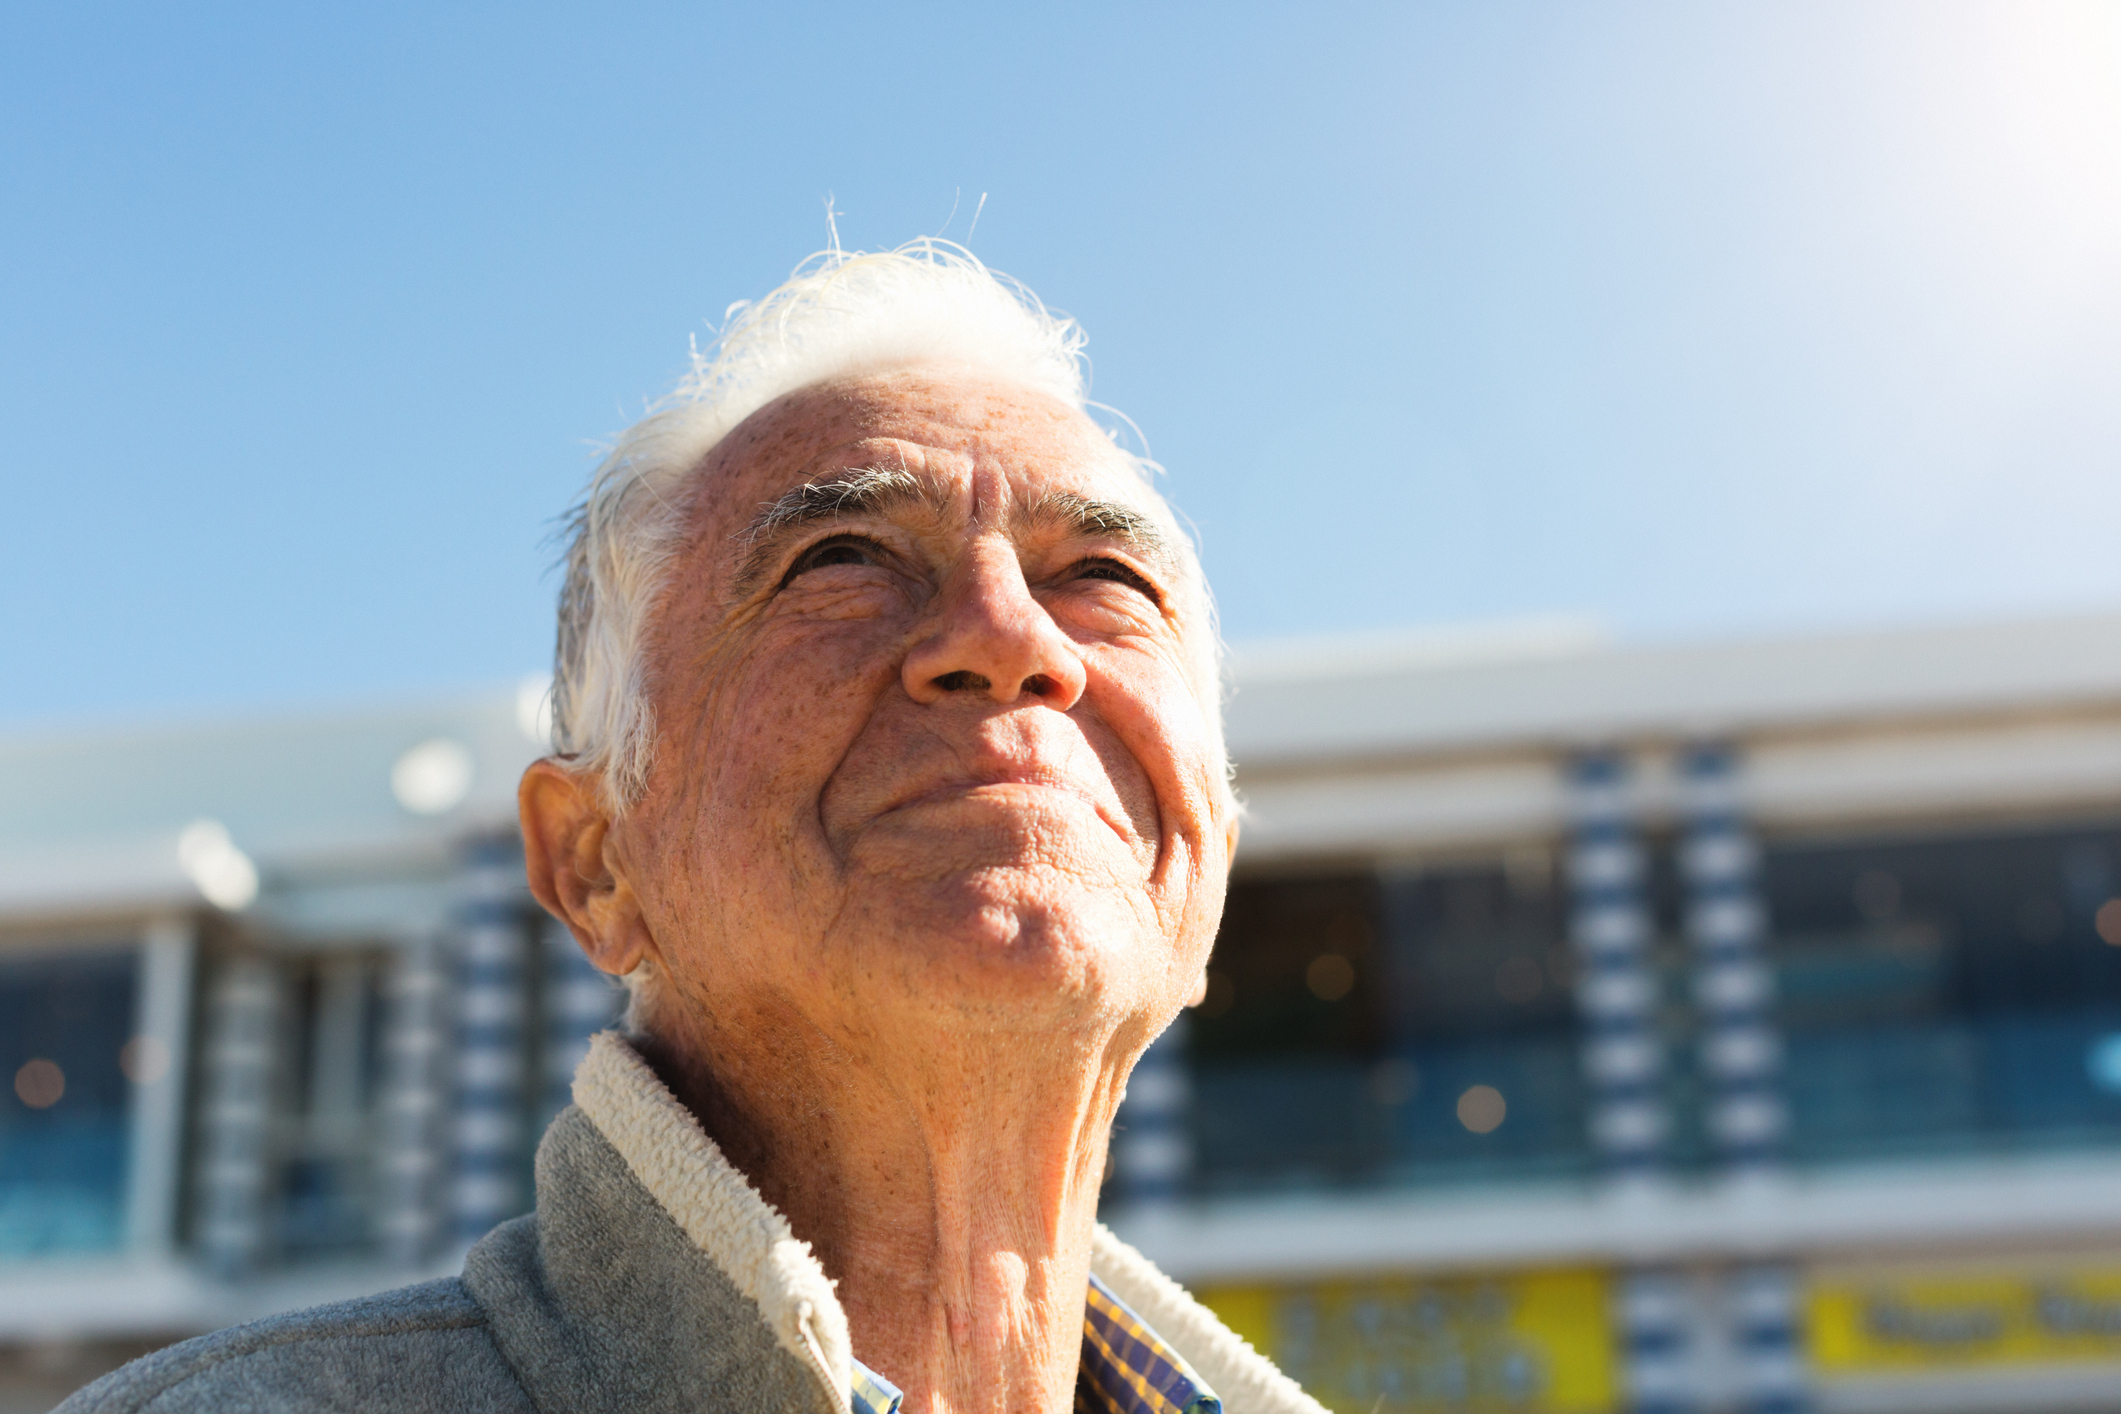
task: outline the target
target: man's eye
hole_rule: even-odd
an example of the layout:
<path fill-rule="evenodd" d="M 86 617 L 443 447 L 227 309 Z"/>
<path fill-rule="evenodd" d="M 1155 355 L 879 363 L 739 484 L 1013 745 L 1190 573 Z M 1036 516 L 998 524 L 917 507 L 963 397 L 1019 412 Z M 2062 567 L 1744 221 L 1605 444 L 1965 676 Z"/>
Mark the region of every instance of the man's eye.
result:
<path fill-rule="evenodd" d="M 783 586 L 810 570 L 842 565 L 873 565 L 881 562 L 879 547 L 858 537 L 837 537 L 809 547 L 797 557 L 782 580 Z"/>
<path fill-rule="evenodd" d="M 1157 604 L 1161 605 L 1161 596 L 1146 578 L 1122 562 L 1106 559 L 1091 559 L 1083 562 L 1078 569 L 1077 578 L 1110 581 L 1127 585 Z"/>

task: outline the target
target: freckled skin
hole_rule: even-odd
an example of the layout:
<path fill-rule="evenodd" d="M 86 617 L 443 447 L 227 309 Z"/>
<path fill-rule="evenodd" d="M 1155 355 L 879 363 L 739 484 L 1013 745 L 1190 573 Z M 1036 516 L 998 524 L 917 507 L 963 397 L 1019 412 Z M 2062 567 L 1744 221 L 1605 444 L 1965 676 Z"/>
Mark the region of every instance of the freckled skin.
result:
<path fill-rule="evenodd" d="M 1133 540 L 1031 512 L 1055 492 L 1132 507 L 1166 528 L 1171 520 L 1085 417 L 1039 393 L 941 368 L 913 368 L 806 389 L 759 411 L 722 442 L 699 468 L 669 586 L 653 617 L 647 688 L 657 728 L 655 764 L 641 802 L 611 821 L 590 784 L 550 760 L 526 773 L 521 804 L 533 887 L 606 971 L 651 961 L 661 976 L 646 1049 L 666 1079 L 837 1279 L 859 1357 L 906 1389 L 908 1411 L 1070 1409 L 1092 1222 L 1113 1109 L 1139 1052 L 1197 989 L 1217 924 L 1236 827 L 1219 779 L 1205 594 L 1186 567 Z M 908 473 L 925 494 L 751 543 L 745 529 L 785 492 L 866 469 Z"/>

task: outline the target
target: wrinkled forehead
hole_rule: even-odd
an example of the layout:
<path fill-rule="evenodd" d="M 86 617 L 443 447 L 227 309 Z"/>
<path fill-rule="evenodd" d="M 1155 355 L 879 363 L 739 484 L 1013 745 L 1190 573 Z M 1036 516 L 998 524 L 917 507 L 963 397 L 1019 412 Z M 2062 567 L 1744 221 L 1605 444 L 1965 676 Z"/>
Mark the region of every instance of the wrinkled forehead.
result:
<path fill-rule="evenodd" d="M 931 486 L 956 517 L 1000 518 L 1015 503 L 1063 492 L 1127 506 L 1177 535 L 1172 514 L 1129 461 L 1085 414 L 1035 390 L 969 375 L 917 368 L 821 383 L 784 396 L 746 419 L 709 454 L 696 479 L 694 516 L 707 541 L 730 543 L 761 509 L 793 489 L 866 469 L 905 472 Z"/>

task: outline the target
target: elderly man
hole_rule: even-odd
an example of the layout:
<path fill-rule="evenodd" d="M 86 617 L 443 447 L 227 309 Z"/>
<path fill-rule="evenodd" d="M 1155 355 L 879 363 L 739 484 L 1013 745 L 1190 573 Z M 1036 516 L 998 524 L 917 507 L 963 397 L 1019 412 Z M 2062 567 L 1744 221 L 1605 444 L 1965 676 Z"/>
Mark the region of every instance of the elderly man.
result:
<path fill-rule="evenodd" d="M 1315 1414 L 1319 1406 L 1094 1219 L 1111 1124 L 1133 1062 L 1201 987 L 1238 827 L 1221 743 L 1211 603 L 1191 549 L 1145 472 L 1084 414 L 1079 331 L 959 252 L 925 242 L 885 255 L 826 255 L 738 317 L 669 403 L 627 435 L 596 475 L 577 524 L 562 601 L 556 696 L 558 754 L 527 771 L 519 796 L 531 889 L 596 962 L 631 988 L 627 1034 L 599 1037 L 538 1153 L 537 1208 L 474 1246 L 460 1277 L 214 1335 L 147 1358 L 78 1394 L 67 1410 L 221 1409 L 915 1411 Z"/>

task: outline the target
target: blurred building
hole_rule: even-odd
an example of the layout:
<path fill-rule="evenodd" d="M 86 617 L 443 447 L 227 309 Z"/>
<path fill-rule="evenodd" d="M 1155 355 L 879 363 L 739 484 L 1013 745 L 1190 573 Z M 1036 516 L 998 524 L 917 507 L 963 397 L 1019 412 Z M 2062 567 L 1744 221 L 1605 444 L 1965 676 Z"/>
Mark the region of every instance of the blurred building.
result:
<path fill-rule="evenodd" d="M 2121 1408 L 2121 616 L 1705 647 L 1612 647 L 1569 625 L 1249 652 L 1234 661 L 1229 731 L 1250 816 L 1206 996 L 1138 1070 L 1116 1136 L 1111 1218 L 1341 1411 L 2021 1411 Z M 589 1033 L 610 1021 L 617 998 L 527 901 L 512 826 L 514 780 L 544 739 L 536 688 L 433 707 L 0 744 L 0 1144 L 0 1397 L 32 1409 L 129 1352 L 216 1325 L 451 1269 L 463 1244 L 527 1200 L 529 1148 Z"/>
<path fill-rule="evenodd" d="M 464 1244 L 526 1203 L 533 1138 L 559 1106 L 587 1037 L 613 1021 L 618 994 L 527 899 L 514 823 L 515 782 L 547 736 L 541 681 L 520 691 L 418 707 L 0 742 L 0 1073 L 13 1087 L 0 1095 L 0 1411 L 45 1408 L 88 1376 L 177 1336 L 453 1270 Z"/>

